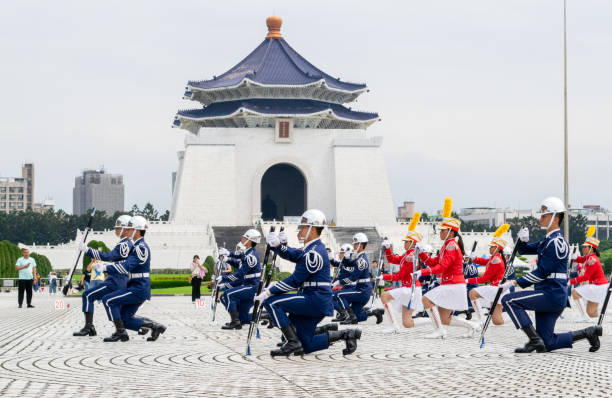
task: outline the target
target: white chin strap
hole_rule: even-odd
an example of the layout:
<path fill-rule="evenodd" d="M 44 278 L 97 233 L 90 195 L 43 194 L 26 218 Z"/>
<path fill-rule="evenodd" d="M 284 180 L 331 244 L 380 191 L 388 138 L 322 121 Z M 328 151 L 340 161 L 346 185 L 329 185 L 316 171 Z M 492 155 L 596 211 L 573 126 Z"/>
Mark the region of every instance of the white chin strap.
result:
<path fill-rule="evenodd" d="M 306 240 L 310 234 L 312 228 L 312 224 L 310 224 L 306 234 L 305 237 L 301 237 L 299 238 L 299 242 L 303 245 L 305 245 Z"/>
<path fill-rule="evenodd" d="M 549 224 L 546 227 L 542 226 L 540 228 L 547 231 L 551 227 L 555 217 L 557 213 L 555 212 L 551 213 L 548 214 L 552 214 Z"/>

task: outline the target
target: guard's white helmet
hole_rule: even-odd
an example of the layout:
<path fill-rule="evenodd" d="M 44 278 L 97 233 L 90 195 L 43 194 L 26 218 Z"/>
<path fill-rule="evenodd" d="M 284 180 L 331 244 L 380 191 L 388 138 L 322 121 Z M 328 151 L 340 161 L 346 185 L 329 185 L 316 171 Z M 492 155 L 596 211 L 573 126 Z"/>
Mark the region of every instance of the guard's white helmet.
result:
<path fill-rule="evenodd" d="M 424 246 L 424 252 L 427 253 L 433 253 L 434 250 L 433 249 L 432 245 L 428 244 L 427 244 L 425 245 Z"/>
<path fill-rule="evenodd" d="M 566 212 L 565 206 L 562 200 L 556 197 L 548 197 L 541 202 L 540 207 L 540 215 L 555 213 L 562 213 Z"/>
<path fill-rule="evenodd" d="M 261 234 L 258 230 L 254 229 L 249 229 L 244 233 L 243 237 L 255 243 L 260 243 L 261 238 Z"/>
<path fill-rule="evenodd" d="M 339 250 L 345 254 L 345 256 L 351 254 L 353 250 L 353 249 L 352 245 L 348 244 L 343 244 Z"/>
<path fill-rule="evenodd" d="M 136 230 L 147 230 L 148 228 L 148 223 L 147 221 L 144 217 L 140 216 L 134 216 L 133 218 L 132 216 L 128 224 L 128 227 L 133 228 Z"/>
<path fill-rule="evenodd" d="M 118 217 L 115 223 L 115 228 L 126 227 L 128 226 L 129 222 L 132 217 L 128 215 L 122 215 Z"/>
<path fill-rule="evenodd" d="M 503 254 L 508 256 L 512 254 L 512 248 L 511 248 L 507 246 L 503 249 Z"/>
<path fill-rule="evenodd" d="M 315 209 L 309 209 L 302 214 L 299 226 L 307 226 L 324 227 L 326 224 L 326 218 L 323 212 L 319 210 Z"/>
<path fill-rule="evenodd" d="M 353 242 L 356 243 L 368 243 L 368 239 L 366 235 L 364 233 L 358 232 L 360 233 L 356 233 L 353 237 Z"/>

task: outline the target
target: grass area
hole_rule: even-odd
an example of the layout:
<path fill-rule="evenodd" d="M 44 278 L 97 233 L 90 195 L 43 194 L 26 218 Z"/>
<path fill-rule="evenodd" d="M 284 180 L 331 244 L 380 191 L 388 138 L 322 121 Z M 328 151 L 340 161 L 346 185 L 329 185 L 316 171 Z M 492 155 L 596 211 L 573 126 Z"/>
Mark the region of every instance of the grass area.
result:
<path fill-rule="evenodd" d="M 191 295 L 191 286 L 183 286 L 179 287 L 163 288 L 153 289 L 151 290 L 151 294 L 187 294 Z M 210 294 L 210 290 L 206 288 L 202 287 L 201 290 L 201 295 Z"/>

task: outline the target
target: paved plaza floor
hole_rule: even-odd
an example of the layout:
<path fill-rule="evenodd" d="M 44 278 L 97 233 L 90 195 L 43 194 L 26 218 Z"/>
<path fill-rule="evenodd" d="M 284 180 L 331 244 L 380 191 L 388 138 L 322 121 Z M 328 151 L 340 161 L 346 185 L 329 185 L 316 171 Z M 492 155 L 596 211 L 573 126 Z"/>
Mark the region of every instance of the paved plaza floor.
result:
<path fill-rule="evenodd" d="M 222 332 L 219 325 L 229 319 L 222 306 L 218 312 L 218 325 L 211 325 L 209 308 L 195 309 L 188 296 L 156 297 L 142 307 L 141 313 L 167 325 L 169 330 L 156 342 L 149 342 L 132 332 L 129 342 L 105 343 L 101 339 L 114 331 L 100 306 L 96 307 L 95 323 L 98 331 L 98 337 L 72 337 L 72 332 L 81 328 L 83 319 L 79 297 L 66 298 L 64 303 L 71 308 L 55 309 L 55 300 L 62 297 L 35 294 L 34 309 L 17 309 L 16 294 L 2 292 L 0 296 L 0 397 L 235 397 L 328 397 L 369 397 L 392 396 L 429 397 L 612 397 L 612 323 L 605 323 L 602 347 L 597 353 L 590 353 L 586 342 L 579 342 L 574 348 L 543 354 L 515 355 L 512 349 L 525 343 L 525 336 L 511 326 L 491 327 L 487 335 L 487 343 L 484 349 L 479 349 L 477 338 L 463 339 L 458 337 L 463 330 L 450 329 L 450 339 L 433 341 L 422 338 L 431 328 L 426 327 L 393 335 L 382 335 L 383 325 L 375 325 L 373 318 L 361 326 L 363 333 L 357 352 L 349 356 L 342 356 L 343 343 L 339 342 L 325 351 L 300 357 L 271 358 L 268 353 L 280 339 L 280 331 L 261 328 L 261 339 L 254 341 L 251 357 L 244 357 L 247 330 Z M 588 324 L 570 322 L 577 314 L 568 309 L 556 329 L 561 331 L 583 328 Z"/>

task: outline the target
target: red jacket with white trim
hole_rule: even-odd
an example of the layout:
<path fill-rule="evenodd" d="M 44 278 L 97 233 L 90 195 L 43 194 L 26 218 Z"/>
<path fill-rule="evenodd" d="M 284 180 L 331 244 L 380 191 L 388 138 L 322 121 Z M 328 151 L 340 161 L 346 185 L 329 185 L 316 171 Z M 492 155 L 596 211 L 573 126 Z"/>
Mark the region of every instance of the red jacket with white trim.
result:
<path fill-rule="evenodd" d="M 573 284 L 581 283 L 587 281 L 591 284 L 600 285 L 609 283 L 608 282 L 603 271 L 602 266 L 598 257 L 594 253 L 587 256 L 581 256 L 574 260 L 575 262 L 580 263 L 584 263 L 585 269 L 584 273 L 578 277 L 570 280 L 570 284 L 575 285 Z"/>
<path fill-rule="evenodd" d="M 498 286 L 503 277 L 505 269 L 503 261 L 500 255 L 501 254 L 497 254 L 490 259 L 486 259 L 482 257 L 478 257 L 474 258 L 473 262 L 479 265 L 486 265 L 485 273 L 482 276 L 474 278 L 470 278 L 466 281 L 469 283 L 480 283 L 482 284 L 488 282 L 492 286 Z"/>
<path fill-rule="evenodd" d="M 463 273 L 463 256 L 458 244 L 454 239 L 447 239 L 444 243 L 438 256 L 434 257 L 430 257 L 425 253 L 420 253 L 419 258 L 429 267 L 422 270 L 421 275 L 426 276 L 430 275 L 441 274 L 441 284 L 465 284 L 466 282 Z"/>
<path fill-rule="evenodd" d="M 388 262 L 394 264 L 399 264 L 400 268 L 398 272 L 393 274 L 383 274 L 383 280 L 388 281 L 402 281 L 402 287 L 412 287 L 412 277 L 414 262 L 414 249 L 411 249 L 400 256 L 393 254 L 391 248 L 387 248 L 385 251 L 386 257 Z M 421 283 L 417 280 L 416 286 L 421 286 Z"/>

